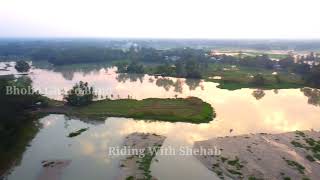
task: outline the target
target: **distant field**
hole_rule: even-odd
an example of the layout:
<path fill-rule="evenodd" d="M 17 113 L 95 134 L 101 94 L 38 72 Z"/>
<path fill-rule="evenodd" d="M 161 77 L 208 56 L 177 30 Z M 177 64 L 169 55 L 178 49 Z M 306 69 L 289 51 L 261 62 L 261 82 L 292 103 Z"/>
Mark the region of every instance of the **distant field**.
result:
<path fill-rule="evenodd" d="M 280 79 L 280 83 L 277 83 L 274 73 L 274 70 L 269 70 L 258 68 L 251 68 L 247 67 L 235 66 L 223 64 L 210 64 L 208 74 L 206 75 L 207 77 L 220 76 L 222 79 L 212 79 L 208 78 L 206 80 L 220 83 L 219 88 L 233 90 L 243 88 L 257 88 L 251 82 L 254 75 L 258 74 L 262 74 L 265 79 L 265 85 L 258 88 L 268 89 L 281 89 L 294 88 L 298 88 L 303 86 L 303 82 L 300 76 L 291 73 L 285 72 L 280 72 L 282 71 L 277 72 Z"/>

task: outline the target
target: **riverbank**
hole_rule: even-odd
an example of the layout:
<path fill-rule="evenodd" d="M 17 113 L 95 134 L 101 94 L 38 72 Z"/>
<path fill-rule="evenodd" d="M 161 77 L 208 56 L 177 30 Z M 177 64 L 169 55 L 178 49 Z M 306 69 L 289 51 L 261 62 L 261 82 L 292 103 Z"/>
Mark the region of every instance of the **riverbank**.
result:
<path fill-rule="evenodd" d="M 211 148 L 215 147 L 221 149 L 221 155 L 217 156 L 209 156 L 201 155 L 197 157 L 208 169 L 216 173 L 219 177 L 223 178 L 228 177 L 234 179 L 288 179 L 320 179 L 320 174 L 318 173 L 320 170 L 319 162 L 320 158 L 320 140 L 320 132 L 312 131 L 297 131 L 278 134 L 265 134 L 265 133 L 226 137 L 214 138 L 209 140 L 196 142 L 194 146 L 196 147 Z"/>
<path fill-rule="evenodd" d="M 155 180 L 156 178 L 152 176 L 150 169 L 151 164 L 157 152 L 161 147 L 166 137 L 160 135 L 147 133 L 132 133 L 127 136 L 123 145 L 124 148 L 128 148 L 134 151 L 139 151 L 141 154 L 135 154 L 126 156 L 125 158 L 120 161 L 120 173 L 117 179 L 122 180 L 126 180 L 143 179 L 148 180 L 152 179 Z"/>
<path fill-rule="evenodd" d="M 211 105 L 205 102 L 198 98 L 194 97 L 190 97 L 188 98 L 170 98 L 166 99 L 156 98 L 151 98 L 140 100 L 127 99 L 109 100 L 103 100 L 95 101 L 90 104 L 86 106 L 80 107 L 73 107 L 65 105 L 61 102 L 57 101 L 50 101 L 48 107 L 39 109 L 36 113 L 44 113 L 48 114 L 52 113 L 65 114 L 69 116 L 73 116 L 81 118 L 85 118 L 104 119 L 108 117 L 123 117 L 139 119 L 158 120 L 173 122 L 207 123 L 211 121 L 215 117 L 215 113 Z"/>

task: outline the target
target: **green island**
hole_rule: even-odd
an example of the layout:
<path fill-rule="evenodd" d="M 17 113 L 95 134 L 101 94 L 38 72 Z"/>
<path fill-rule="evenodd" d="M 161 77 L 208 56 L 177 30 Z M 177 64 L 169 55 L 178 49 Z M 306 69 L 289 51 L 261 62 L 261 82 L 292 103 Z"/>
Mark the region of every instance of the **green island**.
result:
<path fill-rule="evenodd" d="M 63 105 L 63 102 L 52 101 L 48 107 L 40 110 L 40 112 L 45 113 L 62 113 L 71 116 L 82 118 L 87 118 L 104 119 L 107 117 L 125 117 L 138 119 L 159 120 L 174 122 L 206 123 L 211 121 L 215 117 L 215 113 L 213 109 L 210 104 L 204 102 L 200 99 L 195 97 L 190 97 L 186 98 L 175 98 L 167 99 L 155 98 L 151 98 L 140 100 L 129 99 L 105 100 L 94 101 L 86 106 L 73 107 L 68 105 Z"/>

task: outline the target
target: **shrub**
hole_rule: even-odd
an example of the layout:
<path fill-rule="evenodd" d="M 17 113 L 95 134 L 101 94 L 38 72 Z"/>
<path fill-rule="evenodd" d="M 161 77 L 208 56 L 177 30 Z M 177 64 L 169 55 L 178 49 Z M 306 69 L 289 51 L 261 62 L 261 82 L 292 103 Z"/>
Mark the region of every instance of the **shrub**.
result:
<path fill-rule="evenodd" d="M 260 74 L 258 74 L 254 76 L 252 80 L 252 84 L 256 85 L 257 86 L 261 86 L 265 85 L 265 81 L 264 77 Z"/>
<path fill-rule="evenodd" d="M 66 95 L 64 95 L 64 99 L 67 103 L 68 104 L 72 106 L 82 106 L 90 104 L 96 96 L 94 92 L 94 91 L 93 87 L 89 87 L 88 83 L 80 81 L 80 82 L 74 85 L 72 89 L 68 91 Z"/>
<path fill-rule="evenodd" d="M 15 69 L 19 72 L 28 72 L 31 67 L 30 66 L 28 63 L 22 60 L 21 61 L 17 61 L 15 67 Z"/>

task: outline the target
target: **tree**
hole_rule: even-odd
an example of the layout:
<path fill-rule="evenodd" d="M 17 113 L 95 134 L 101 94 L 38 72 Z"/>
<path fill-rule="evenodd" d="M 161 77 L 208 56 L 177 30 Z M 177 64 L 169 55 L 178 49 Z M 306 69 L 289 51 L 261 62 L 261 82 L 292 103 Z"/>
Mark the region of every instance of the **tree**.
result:
<path fill-rule="evenodd" d="M 128 65 L 127 69 L 127 73 L 131 73 L 142 74 L 144 73 L 144 69 L 143 65 L 135 61 L 133 61 Z"/>
<path fill-rule="evenodd" d="M 32 88 L 32 81 L 29 77 L 25 76 L 20 77 L 16 78 L 13 76 L 7 75 L 9 76 L 0 76 L 0 121 L 7 118 L 3 117 L 4 116 L 8 115 L 8 119 L 13 119 L 9 117 L 11 117 L 14 115 L 18 116 L 18 114 L 22 114 L 22 116 L 25 116 L 25 110 L 34 106 L 37 102 L 42 101 L 42 98 L 40 94 Z"/>
<path fill-rule="evenodd" d="M 128 66 L 128 62 L 122 61 L 118 62 L 114 65 L 117 67 L 117 72 L 120 73 L 126 73 L 127 71 Z"/>
<path fill-rule="evenodd" d="M 258 74 L 254 76 L 252 80 L 252 84 L 258 86 L 263 86 L 265 84 L 265 80 L 263 76 L 260 74 Z"/>
<path fill-rule="evenodd" d="M 275 80 L 277 84 L 281 83 L 281 80 L 279 75 L 277 74 L 273 77 L 275 77 Z"/>
<path fill-rule="evenodd" d="M 80 82 L 74 85 L 72 89 L 68 91 L 66 95 L 64 95 L 64 99 L 67 103 L 68 104 L 72 106 L 82 106 L 90 104 L 96 96 L 94 92 L 94 91 L 93 87 L 90 87 L 87 82 L 84 82 L 80 81 Z"/>
<path fill-rule="evenodd" d="M 320 87 L 320 65 L 316 65 L 318 66 L 314 66 L 311 70 L 306 77 L 306 80 L 307 84 L 313 87 L 318 87 L 316 88 Z"/>
<path fill-rule="evenodd" d="M 186 75 L 187 73 L 186 77 L 189 78 L 201 78 L 200 65 L 194 60 L 188 60 L 186 63 Z"/>
<path fill-rule="evenodd" d="M 18 61 L 17 60 L 15 67 L 15 69 L 19 72 L 28 72 L 31 67 L 30 66 L 28 63 L 22 60 Z"/>
<path fill-rule="evenodd" d="M 178 60 L 175 64 L 176 72 L 176 76 L 179 77 L 184 77 L 186 76 L 186 72 L 184 63 L 180 60 Z"/>

